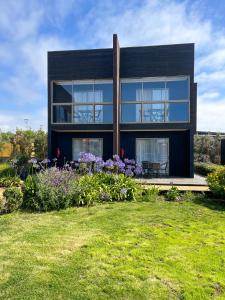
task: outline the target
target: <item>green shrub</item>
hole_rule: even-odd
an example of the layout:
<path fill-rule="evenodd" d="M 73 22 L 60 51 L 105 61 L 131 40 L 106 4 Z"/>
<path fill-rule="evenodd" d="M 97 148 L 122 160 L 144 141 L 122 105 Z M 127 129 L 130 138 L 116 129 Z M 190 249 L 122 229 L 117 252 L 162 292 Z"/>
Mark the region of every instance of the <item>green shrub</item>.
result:
<path fill-rule="evenodd" d="M 178 188 L 173 186 L 166 194 L 166 200 L 171 201 L 176 201 L 180 200 L 180 193 L 178 189 Z"/>
<path fill-rule="evenodd" d="M 1 177 L 0 180 L 0 187 L 10 187 L 14 186 L 18 187 L 21 186 L 22 183 L 20 178 L 17 176 L 12 176 L 14 177 L 8 176 L 6 177 Z"/>
<path fill-rule="evenodd" d="M 225 167 L 223 167 L 210 174 L 207 177 L 207 181 L 210 189 L 215 197 L 225 199 Z"/>
<path fill-rule="evenodd" d="M 221 168 L 222 166 L 211 163 L 195 162 L 194 166 L 195 170 L 195 172 L 203 176 L 207 176 L 208 174 L 213 172 Z"/>
<path fill-rule="evenodd" d="M 15 172 L 12 167 L 9 167 L 11 166 L 7 163 L 1 163 L 0 166 L 0 178 L 5 177 L 11 176 L 15 176 Z"/>
<path fill-rule="evenodd" d="M 89 206 L 96 202 L 119 201 L 132 201 L 136 200 L 139 194 L 139 189 L 137 183 L 132 178 L 128 177 L 123 174 L 108 174 L 104 172 L 92 175 L 86 175 L 81 177 L 75 185 L 73 195 L 74 204 L 79 206 L 80 205 L 85 205 Z"/>
<path fill-rule="evenodd" d="M 38 210 L 39 206 L 38 204 L 37 206 L 36 196 L 37 198 L 37 178 L 38 177 L 29 175 L 24 182 L 23 189 L 23 207 L 28 209 L 37 210 Z"/>
<path fill-rule="evenodd" d="M 187 201 L 191 201 L 195 199 L 196 197 L 193 192 L 189 191 L 186 191 L 182 196 L 182 200 Z"/>
<path fill-rule="evenodd" d="M 154 201 L 158 199 L 159 197 L 159 195 L 160 191 L 158 187 L 152 186 L 151 187 L 144 189 L 142 195 L 141 200 L 144 201 Z"/>
<path fill-rule="evenodd" d="M 40 211 L 44 211 L 57 210 L 71 206 L 72 197 L 73 183 L 75 176 L 74 172 L 65 170 L 60 170 L 55 167 L 44 170 L 41 172 L 34 176 L 28 176 L 24 184 L 24 196 L 23 207 L 28 209 Z"/>
<path fill-rule="evenodd" d="M 23 199 L 23 194 L 20 188 L 18 187 L 8 187 L 3 193 L 4 198 L 5 196 L 4 211 L 7 212 L 12 212 L 16 210 L 22 205 Z"/>

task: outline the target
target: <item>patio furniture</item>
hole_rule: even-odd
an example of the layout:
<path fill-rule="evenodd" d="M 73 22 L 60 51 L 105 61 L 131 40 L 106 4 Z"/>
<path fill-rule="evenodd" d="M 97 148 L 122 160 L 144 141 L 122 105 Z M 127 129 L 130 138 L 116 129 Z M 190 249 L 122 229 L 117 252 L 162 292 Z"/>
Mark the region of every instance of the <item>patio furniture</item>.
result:
<path fill-rule="evenodd" d="M 167 174 L 167 170 L 168 162 L 163 162 L 165 163 L 161 163 L 160 166 L 160 176 L 164 175 L 165 177 Z"/>
<path fill-rule="evenodd" d="M 148 161 L 142 161 L 142 165 L 143 173 L 144 173 L 143 175 L 148 177 L 149 176 L 151 175 L 152 167 L 152 163 Z"/>
<path fill-rule="evenodd" d="M 160 163 L 152 163 L 152 174 L 156 176 L 157 177 L 159 177 L 160 169 Z"/>

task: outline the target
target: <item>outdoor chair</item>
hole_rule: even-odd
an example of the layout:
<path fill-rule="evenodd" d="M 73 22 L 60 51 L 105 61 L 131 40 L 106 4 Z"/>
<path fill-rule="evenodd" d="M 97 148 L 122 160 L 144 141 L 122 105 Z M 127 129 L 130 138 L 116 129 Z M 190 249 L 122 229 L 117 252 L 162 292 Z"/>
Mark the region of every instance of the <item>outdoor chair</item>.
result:
<path fill-rule="evenodd" d="M 151 175 L 152 169 L 152 163 L 151 163 L 148 161 L 142 161 L 142 163 L 143 175 L 149 177 Z"/>
<path fill-rule="evenodd" d="M 160 163 L 152 163 L 152 174 L 157 177 L 159 177 L 160 169 Z"/>
<path fill-rule="evenodd" d="M 165 177 L 167 174 L 167 170 L 168 162 L 163 162 L 165 163 L 161 163 L 160 166 L 160 176 L 164 175 Z"/>

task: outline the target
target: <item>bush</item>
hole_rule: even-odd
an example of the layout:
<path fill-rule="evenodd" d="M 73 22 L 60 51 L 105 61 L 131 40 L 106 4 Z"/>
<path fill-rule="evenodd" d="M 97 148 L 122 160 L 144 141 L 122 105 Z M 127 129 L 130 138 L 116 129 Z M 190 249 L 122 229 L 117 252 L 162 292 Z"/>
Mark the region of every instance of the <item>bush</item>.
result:
<path fill-rule="evenodd" d="M 194 193 L 190 191 L 186 191 L 182 196 L 182 200 L 187 201 L 191 201 L 195 199 L 197 197 L 193 194 Z"/>
<path fill-rule="evenodd" d="M 195 172 L 201 175 L 206 176 L 210 173 L 211 173 L 221 168 L 222 166 L 210 163 L 195 162 L 194 166 L 195 170 Z"/>
<path fill-rule="evenodd" d="M 225 199 L 225 167 L 222 167 L 211 173 L 207 176 L 207 180 L 209 187 L 212 192 L 214 196 L 220 198 Z"/>
<path fill-rule="evenodd" d="M 12 176 L 14 177 L 8 176 L 6 177 L 1 177 L 0 180 L 0 187 L 10 187 L 14 186 L 18 187 L 21 186 L 21 182 L 22 183 L 20 178 L 17 176 Z"/>
<path fill-rule="evenodd" d="M 132 178 L 128 177 L 123 174 L 108 174 L 103 172 L 98 174 L 90 175 L 86 175 L 81 177 L 75 185 L 73 193 L 74 204 L 79 206 L 80 205 L 91 205 L 95 202 L 118 201 L 132 201 L 136 200 L 139 194 L 139 189 L 136 182 Z"/>
<path fill-rule="evenodd" d="M 4 177 L 13 176 L 15 175 L 15 173 L 12 167 L 9 167 L 11 166 L 7 163 L 1 163 L 0 166 L 0 178 Z"/>
<path fill-rule="evenodd" d="M 159 195 L 160 191 L 158 187 L 152 186 L 152 187 L 144 189 L 143 191 L 141 200 L 144 201 L 154 201 L 158 199 L 159 197 Z"/>
<path fill-rule="evenodd" d="M 166 200 L 171 201 L 177 201 L 181 199 L 180 197 L 180 193 L 178 189 L 178 188 L 173 186 L 166 194 Z"/>
<path fill-rule="evenodd" d="M 39 211 L 43 211 L 58 210 L 62 208 L 66 208 L 70 206 L 71 202 L 73 183 L 75 176 L 74 172 L 70 170 L 61 170 L 55 167 L 44 170 L 35 176 L 28 176 L 25 181 L 24 188 L 24 198 L 23 205 L 25 208 Z"/>
<path fill-rule="evenodd" d="M 8 187 L 3 193 L 3 195 L 5 198 L 4 208 L 3 208 L 5 212 L 12 212 L 16 210 L 22 205 L 23 199 L 23 194 L 20 188 L 16 187 Z"/>

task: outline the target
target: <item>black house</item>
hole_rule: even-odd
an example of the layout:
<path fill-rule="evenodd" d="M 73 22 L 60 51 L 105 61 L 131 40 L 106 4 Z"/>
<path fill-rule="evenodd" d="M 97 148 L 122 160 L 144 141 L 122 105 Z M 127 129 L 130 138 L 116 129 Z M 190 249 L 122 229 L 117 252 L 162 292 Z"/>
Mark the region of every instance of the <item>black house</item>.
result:
<path fill-rule="evenodd" d="M 67 160 L 77 160 L 80 152 L 91 152 L 106 159 L 111 158 L 113 154 L 118 154 L 123 157 L 132 158 L 140 162 L 147 161 L 154 163 L 166 163 L 166 175 L 181 177 L 193 177 L 193 136 L 196 130 L 196 117 L 197 85 L 194 81 L 194 44 L 184 44 L 120 48 L 117 35 L 113 35 L 113 48 L 103 49 L 63 51 L 48 52 L 48 141 L 50 158 L 57 157 Z"/>

